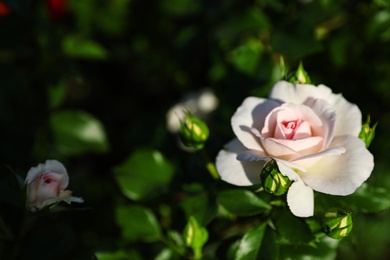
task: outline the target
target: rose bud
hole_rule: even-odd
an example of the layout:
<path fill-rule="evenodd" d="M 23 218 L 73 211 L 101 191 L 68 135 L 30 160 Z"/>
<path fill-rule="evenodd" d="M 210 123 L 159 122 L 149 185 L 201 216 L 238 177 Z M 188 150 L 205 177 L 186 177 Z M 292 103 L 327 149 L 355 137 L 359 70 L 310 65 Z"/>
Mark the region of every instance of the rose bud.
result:
<path fill-rule="evenodd" d="M 185 146 L 190 148 L 194 148 L 197 150 L 202 150 L 209 136 L 209 130 L 206 124 L 201 120 L 190 112 L 186 111 L 183 121 L 180 122 L 180 126 L 179 133 L 180 139 Z"/>
<path fill-rule="evenodd" d="M 262 186 L 266 192 L 279 196 L 285 194 L 292 183 L 292 182 L 288 177 L 283 175 L 280 171 L 275 160 L 271 160 L 267 163 L 266 163 L 262 170 L 260 175 Z"/>
<path fill-rule="evenodd" d="M 369 147 L 375 135 L 375 130 L 377 126 L 378 122 L 376 122 L 371 128 L 370 125 L 370 116 L 368 116 L 366 121 L 362 126 L 362 128 L 359 134 L 359 138 L 365 142 L 367 148 Z"/>
<path fill-rule="evenodd" d="M 34 212 L 48 206 L 53 206 L 62 201 L 63 201 L 69 204 L 72 202 L 82 203 L 84 199 L 77 197 L 72 197 L 72 192 L 69 190 L 65 190 L 69 182 L 69 178 L 66 170 L 62 163 L 55 160 L 46 160 L 45 164 L 38 164 L 38 167 L 33 167 L 28 171 L 26 179 L 27 189 L 27 195 L 26 208 Z"/>
<path fill-rule="evenodd" d="M 288 81 L 292 83 L 301 84 L 311 84 L 311 80 L 307 72 L 304 70 L 302 62 L 300 62 L 300 63 L 297 70 L 296 69 L 295 75 L 292 76 Z"/>
<path fill-rule="evenodd" d="M 330 237 L 336 239 L 340 239 L 344 237 L 348 236 L 352 229 L 353 225 L 353 220 L 351 214 L 351 212 L 349 212 L 344 209 L 332 209 L 325 213 L 325 217 L 324 222 L 322 225 L 324 232 Z"/>

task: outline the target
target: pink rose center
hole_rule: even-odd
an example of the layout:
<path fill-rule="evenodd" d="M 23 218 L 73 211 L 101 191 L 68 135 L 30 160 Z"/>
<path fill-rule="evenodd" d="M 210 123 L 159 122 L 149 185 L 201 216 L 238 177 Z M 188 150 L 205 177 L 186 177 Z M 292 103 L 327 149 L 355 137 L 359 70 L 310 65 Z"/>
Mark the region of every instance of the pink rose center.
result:
<path fill-rule="evenodd" d="M 296 120 L 290 121 L 285 121 L 281 122 L 282 128 L 283 128 L 283 132 L 287 140 L 288 139 L 293 139 L 293 138 L 295 135 L 296 130 L 297 130 L 302 122 L 302 120 L 298 120 L 300 119 Z"/>
<path fill-rule="evenodd" d="M 290 103 L 285 103 L 280 106 L 275 108 L 266 116 L 263 127 L 261 130 L 260 134 L 262 138 L 260 139 L 262 147 L 267 155 L 272 156 L 286 160 L 291 160 L 303 156 L 318 153 L 323 147 L 325 134 L 324 123 L 312 108 L 305 105 L 294 104 Z"/>
<path fill-rule="evenodd" d="M 44 172 L 40 177 L 36 187 L 36 193 L 38 196 L 38 200 L 43 200 L 52 197 L 57 197 L 60 193 L 62 189 L 61 190 L 61 185 L 60 181 L 56 177 L 54 173 L 48 172 Z"/>
<path fill-rule="evenodd" d="M 52 176 L 48 175 L 43 175 L 42 177 L 44 181 L 44 183 L 49 184 L 55 181 L 56 181 Z"/>

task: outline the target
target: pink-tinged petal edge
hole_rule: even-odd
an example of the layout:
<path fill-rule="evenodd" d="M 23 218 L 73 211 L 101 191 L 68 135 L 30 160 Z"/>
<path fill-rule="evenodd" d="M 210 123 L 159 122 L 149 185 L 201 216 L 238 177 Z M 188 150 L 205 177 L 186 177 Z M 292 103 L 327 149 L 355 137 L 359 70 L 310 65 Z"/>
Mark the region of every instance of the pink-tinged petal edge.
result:
<path fill-rule="evenodd" d="M 253 127 L 259 130 L 261 130 L 263 126 L 265 118 L 271 110 L 280 105 L 280 103 L 275 101 L 261 98 L 253 97 L 247 97 L 243 102 L 240 107 L 239 106 L 231 119 L 231 124 L 234 132 L 236 136 L 247 149 L 262 150 L 258 140 L 248 129 Z"/>
<path fill-rule="evenodd" d="M 329 103 L 324 100 L 320 99 L 318 99 L 308 98 L 305 103 L 305 105 L 309 106 L 316 114 L 321 120 L 323 124 L 322 128 L 324 132 L 322 134 L 325 140 L 324 142 L 323 149 L 328 147 L 334 135 L 334 131 L 336 119 L 336 113 L 335 111 Z"/>
<path fill-rule="evenodd" d="M 28 172 L 26 177 L 26 181 L 28 184 L 34 181 L 38 178 L 39 178 L 39 175 L 46 171 L 50 172 L 54 172 L 58 174 L 63 175 L 62 183 L 62 187 L 66 187 L 68 184 L 69 179 L 68 176 L 66 169 L 63 164 L 56 160 L 46 160 L 44 164 L 40 163 L 35 167 L 31 167 Z"/>

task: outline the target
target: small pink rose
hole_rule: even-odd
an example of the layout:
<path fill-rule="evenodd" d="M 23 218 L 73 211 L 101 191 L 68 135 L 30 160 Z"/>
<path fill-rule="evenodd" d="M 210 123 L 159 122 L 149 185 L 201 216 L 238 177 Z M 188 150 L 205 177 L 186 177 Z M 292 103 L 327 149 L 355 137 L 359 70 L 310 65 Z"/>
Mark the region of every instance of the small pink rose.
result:
<path fill-rule="evenodd" d="M 47 206 L 55 204 L 61 201 L 64 201 L 68 203 L 75 202 L 81 203 L 84 199 L 76 197 L 72 197 L 71 191 L 64 189 L 68 186 L 69 178 L 66 169 L 61 163 L 55 160 L 47 160 L 44 164 L 40 164 L 36 167 L 33 167 L 28 171 L 26 179 L 27 189 L 27 199 L 26 208 L 34 212 Z"/>

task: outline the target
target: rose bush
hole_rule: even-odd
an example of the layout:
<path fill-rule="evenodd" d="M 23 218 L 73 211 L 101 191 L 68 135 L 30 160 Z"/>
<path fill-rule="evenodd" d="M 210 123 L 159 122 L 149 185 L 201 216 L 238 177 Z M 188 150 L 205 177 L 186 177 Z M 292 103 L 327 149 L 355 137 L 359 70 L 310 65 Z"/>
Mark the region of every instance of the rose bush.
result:
<path fill-rule="evenodd" d="M 76 202 L 80 203 L 83 202 L 83 198 L 73 197 L 71 190 L 65 190 L 69 182 L 69 178 L 66 169 L 63 164 L 55 160 L 46 160 L 45 164 L 40 164 L 36 167 L 31 167 L 26 176 L 27 192 L 27 199 L 26 208 L 34 212 L 47 206 L 55 204 L 61 201 L 68 202 L 66 203 Z"/>
<path fill-rule="evenodd" d="M 216 160 L 216 166 L 223 181 L 240 186 L 249 186 L 260 182 L 260 174 L 265 163 L 274 158 L 281 173 L 289 178 L 293 182 L 287 193 L 287 204 L 294 215 L 301 217 L 308 217 L 314 215 L 314 191 L 334 195 L 348 195 L 354 192 L 370 175 L 374 167 L 373 156 L 366 148 L 364 142 L 358 138 L 362 123 L 362 114 L 356 105 L 349 102 L 340 94 L 335 94 L 327 87 L 323 85 L 316 86 L 305 84 L 294 84 L 284 81 L 279 81 L 273 88 L 268 99 L 253 97 L 246 98 L 231 119 L 232 128 L 237 138 L 228 143 L 225 148 L 218 153 Z"/>

